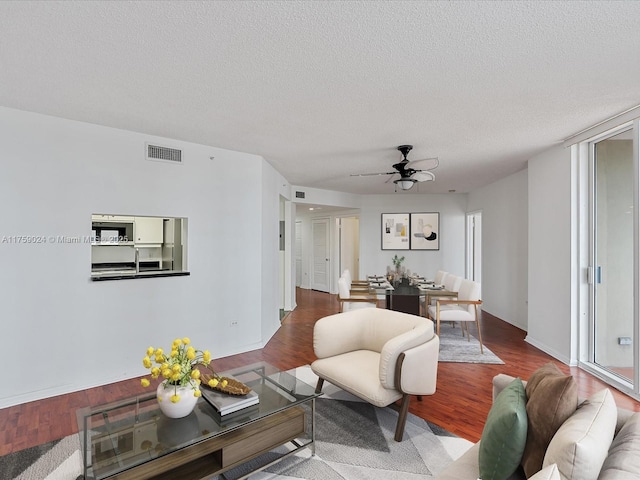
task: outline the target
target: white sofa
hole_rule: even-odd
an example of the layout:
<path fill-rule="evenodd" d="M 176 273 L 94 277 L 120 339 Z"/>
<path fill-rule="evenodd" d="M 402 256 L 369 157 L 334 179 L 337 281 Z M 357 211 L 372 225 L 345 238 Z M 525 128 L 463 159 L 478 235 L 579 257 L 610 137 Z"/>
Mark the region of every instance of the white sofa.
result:
<path fill-rule="evenodd" d="M 378 407 L 395 406 L 395 401 L 402 400 L 395 435 L 396 442 L 402 440 L 411 395 L 430 395 L 435 393 L 439 350 L 439 338 L 435 335 L 433 322 L 423 317 L 384 309 L 368 308 L 330 315 L 319 320 L 315 323 L 313 338 L 314 352 L 318 359 L 311 364 L 312 370 L 319 378 L 316 390 L 320 391 L 325 380 Z"/>
<path fill-rule="evenodd" d="M 542 470 L 530 476 L 528 480 L 554 480 L 558 479 L 589 480 L 630 480 L 640 478 L 640 414 L 616 407 L 610 392 L 606 389 L 585 400 L 582 400 L 575 411 L 558 429 L 545 452 Z M 479 459 L 482 439 L 472 447 L 437 476 L 436 480 L 478 480 L 480 474 Z M 493 400 L 515 379 L 510 375 L 500 374 L 493 378 Z M 521 467 L 507 479 L 510 480 L 522 480 L 527 478 Z"/>

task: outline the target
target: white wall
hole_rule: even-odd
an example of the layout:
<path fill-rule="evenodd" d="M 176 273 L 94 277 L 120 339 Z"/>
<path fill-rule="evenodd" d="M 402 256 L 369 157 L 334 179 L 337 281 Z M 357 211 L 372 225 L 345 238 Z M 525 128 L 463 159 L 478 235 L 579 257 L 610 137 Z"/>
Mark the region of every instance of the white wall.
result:
<path fill-rule="evenodd" d="M 292 200 L 301 205 L 310 204 L 329 206 L 333 207 L 356 208 L 360 206 L 362 196 L 348 193 L 298 186 L 291 186 L 291 196 Z M 297 198 L 293 192 L 302 192 L 306 198 Z M 298 215 L 302 213 L 303 209 L 298 211 Z"/>
<path fill-rule="evenodd" d="M 528 167 L 529 222 L 528 231 L 528 282 L 529 316 L 527 341 L 563 362 L 567 364 L 576 363 L 576 344 L 572 337 L 572 324 L 576 322 L 572 317 L 572 273 L 572 224 L 572 182 L 571 149 L 557 146 L 529 160 Z"/>
<path fill-rule="evenodd" d="M 392 258 L 395 254 L 406 257 L 403 266 L 428 278 L 433 278 L 437 270 L 442 269 L 460 276 L 465 276 L 465 215 L 467 199 L 466 194 L 391 194 L 387 195 L 363 195 L 360 216 L 360 275 L 375 274 L 385 274 L 387 266 L 392 266 Z M 421 250 L 381 250 L 381 213 L 405 213 L 440 212 L 440 250 L 429 251 Z"/>
<path fill-rule="evenodd" d="M 0 181 L 0 247 L 3 355 L 12 366 L 4 371 L 0 407 L 100 385 L 145 374 L 141 360 L 148 345 L 167 348 L 174 337 L 190 336 L 197 347 L 210 350 L 215 358 L 262 347 L 278 323 L 277 267 L 278 203 L 279 194 L 289 195 L 288 184 L 261 157 L 14 110 L 0 107 L 0 142 L 3 154 Z M 21 244 L 1 242 L 7 236 L 80 236 L 90 234 L 91 213 L 188 217 L 190 276 L 117 281 L 94 282 L 90 280 L 90 244 Z M 183 165 L 143 160 L 146 140 L 183 149 Z M 246 167 L 240 191 L 221 170 L 233 161 Z M 25 378 L 25 369 L 43 372 Z"/>
<path fill-rule="evenodd" d="M 527 203 L 527 169 L 517 173 L 468 194 L 468 212 L 482 211 L 482 288 L 483 310 L 488 312 L 522 329 L 527 330 L 527 302 L 528 294 L 527 271 L 528 248 L 527 227 L 528 218 Z"/>
<path fill-rule="evenodd" d="M 252 206 L 261 218 L 261 228 L 259 232 L 253 229 L 251 234 L 255 236 L 254 241 L 259 241 L 261 246 L 262 260 L 260 277 L 256 277 L 255 283 L 261 291 L 261 300 L 262 338 L 267 340 L 276 332 L 280 325 L 279 311 L 282 305 L 281 298 L 285 279 L 280 276 L 280 268 L 279 239 L 280 231 L 279 222 L 282 216 L 286 223 L 290 225 L 291 221 L 284 210 L 281 215 L 281 197 L 288 198 L 290 191 L 290 185 L 272 166 L 263 161 L 261 165 L 262 177 L 262 195 L 259 204 Z M 251 283 L 251 268 L 241 271 L 243 285 Z M 250 303 L 250 297 L 245 297 L 244 301 Z M 246 241 L 252 241 L 248 237 Z M 290 276 L 285 277 L 290 280 Z M 258 208 L 260 204 L 262 208 Z"/>

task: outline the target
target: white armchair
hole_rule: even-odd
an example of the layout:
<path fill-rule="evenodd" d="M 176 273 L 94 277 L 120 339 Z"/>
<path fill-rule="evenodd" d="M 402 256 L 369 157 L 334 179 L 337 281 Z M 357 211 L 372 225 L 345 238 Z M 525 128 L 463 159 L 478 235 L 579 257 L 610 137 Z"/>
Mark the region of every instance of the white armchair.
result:
<path fill-rule="evenodd" d="M 314 352 L 318 359 L 311 364 L 311 368 L 319 378 L 316 391 L 320 392 L 325 380 L 378 407 L 390 406 L 400 412 L 395 434 L 395 441 L 402 441 L 411 395 L 421 396 L 435 394 L 439 348 L 439 338 L 435 335 L 433 322 L 422 317 L 384 309 L 363 309 L 328 316 L 317 321 L 314 328 Z M 401 405 L 395 404 L 400 399 Z"/>

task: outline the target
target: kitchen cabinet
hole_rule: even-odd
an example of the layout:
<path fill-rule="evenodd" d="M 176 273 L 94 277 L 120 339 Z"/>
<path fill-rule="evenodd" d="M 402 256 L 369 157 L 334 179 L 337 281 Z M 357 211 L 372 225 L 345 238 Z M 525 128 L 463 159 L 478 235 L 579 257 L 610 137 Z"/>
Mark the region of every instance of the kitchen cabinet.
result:
<path fill-rule="evenodd" d="M 106 222 L 127 223 L 134 223 L 134 217 L 118 215 L 112 215 L 92 214 L 92 221 L 99 222 Z"/>
<path fill-rule="evenodd" d="M 91 245 L 129 245 L 133 246 L 134 232 L 134 228 L 133 217 L 122 217 L 103 215 L 92 215 Z"/>
<path fill-rule="evenodd" d="M 163 242 L 164 237 L 163 232 L 163 218 L 159 217 L 135 217 L 134 223 L 135 237 L 134 241 L 136 245 L 141 245 L 146 246 L 155 245 L 160 246 Z"/>

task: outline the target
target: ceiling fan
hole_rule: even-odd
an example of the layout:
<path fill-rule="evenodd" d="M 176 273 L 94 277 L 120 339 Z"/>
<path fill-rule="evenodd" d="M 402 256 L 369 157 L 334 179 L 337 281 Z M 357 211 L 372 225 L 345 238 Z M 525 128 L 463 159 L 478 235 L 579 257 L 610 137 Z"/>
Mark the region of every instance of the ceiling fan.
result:
<path fill-rule="evenodd" d="M 398 186 L 403 190 L 410 190 L 416 182 L 435 181 L 435 175 L 430 171 L 436 168 L 439 164 L 438 158 L 431 158 L 409 161 L 407 158 L 408 153 L 413 149 L 413 145 L 401 145 L 396 148 L 402 153 L 403 159 L 392 167 L 397 171 L 375 173 L 351 174 L 351 176 L 395 175 L 399 173 L 400 177 L 393 181 Z"/>

